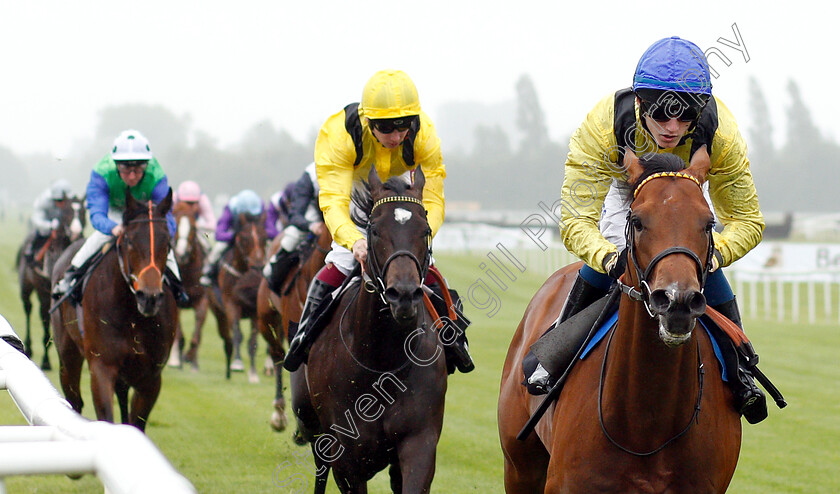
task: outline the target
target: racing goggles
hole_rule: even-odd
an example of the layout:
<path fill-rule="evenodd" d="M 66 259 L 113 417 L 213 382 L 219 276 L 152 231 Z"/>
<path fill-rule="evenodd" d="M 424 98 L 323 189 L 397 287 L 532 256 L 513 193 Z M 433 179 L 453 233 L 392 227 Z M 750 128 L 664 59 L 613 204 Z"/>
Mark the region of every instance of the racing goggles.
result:
<path fill-rule="evenodd" d="M 383 119 L 371 120 L 372 127 L 383 134 L 389 134 L 395 131 L 402 132 L 407 131 L 413 123 L 415 116 L 408 116 L 410 117 L 405 117 L 390 119 Z"/>
<path fill-rule="evenodd" d="M 640 107 L 642 114 L 647 114 L 654 120 L 658 122 L 666 122 L 675 118 L 681 122 L 695 122 L 704 108 L 708 100 L 705 99 L 698 103 L 694 101 L 690 104 L 685 102 L 682 98 L 678 97 L 672 93 L 666 93 L 655 101 L 646 100 L 640 98 Z"/>

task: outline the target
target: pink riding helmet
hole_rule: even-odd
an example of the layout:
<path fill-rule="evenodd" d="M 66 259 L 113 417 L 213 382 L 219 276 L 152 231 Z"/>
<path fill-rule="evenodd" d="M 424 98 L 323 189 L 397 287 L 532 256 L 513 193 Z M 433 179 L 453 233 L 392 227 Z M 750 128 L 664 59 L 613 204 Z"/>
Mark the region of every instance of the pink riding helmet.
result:
<path fill-rule="evenodd" d="M 196 182 L 192 181 L 184 181 L 179 185 L 177 193 L 179 201 L 194 202 L 198 202 L 201 196 L 201 191 L 200 187 Z"/>

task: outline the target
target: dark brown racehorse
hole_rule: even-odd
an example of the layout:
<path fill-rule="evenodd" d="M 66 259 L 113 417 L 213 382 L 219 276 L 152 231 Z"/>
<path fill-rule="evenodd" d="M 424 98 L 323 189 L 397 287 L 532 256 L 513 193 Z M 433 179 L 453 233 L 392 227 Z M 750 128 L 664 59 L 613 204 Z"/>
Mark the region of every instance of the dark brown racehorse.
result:
<path fill-rule="evenodd" d="M 239 215 L 232 247 L 222 256 L 217 284 L 207 289 L 211 310 L 216 317 L 220 334 L 224 341 L 227 364 L 226 377 L 230 378 L 232 356 L 235 350 L 234 358 L 239 360 L 239 345 L 243 339 L 240 324 L 241 319 L 252 319 L 252 328 L 248 346 L 251 360 L 249 374 L 249 378 L 253 383 L 258 380 L 255 365 L 257 338 L 256 326 L 253 322 L 256 314 L 257 294 L 260 282 L 263 278 L 261 272 L 266 260 L 266 251 L 267 235 L 265 229 L 265 212 L 258 216 L 254 216 L 244 213 Z"/>
<path fill-rule="evenodd" d="M 522 360 L 529 348 L 557 316 L 580 264 L 565 267 L 550 277 L 533 298 L 513 338 L 504 367 L 498 411 L 500 436 L 505 459 L 506 493 L 567 493 L 590 492 L 617 493 L 724 493 L 737 465 L 741 436 L 740 418 L 733 406 L 731 393 L 723 381 L 709 336 L 695 320 L 706 310 L 701 288 L 710 267 L 713 217 L 699 187 L 708 167 L 708 155 L 693 161 L 689 170 L 651 175 L 656 158 L 643 170 L 635 156 L 628 152 L 630 183 L 637 187 L 627 226 L 629 257 L 616 326 L 595 349 L 572 369 L 558 400 L 523 442 L 515 438 L 543 397 L 530 396 L 523 385 Z"/>
<path fill-rule="evenodd" d="M 201 339 L 201 331 L 205 321 L 209 304 L 205 288 L 199 283 L 206 254 L 200 243 L 198 230 L 196 226 L 196 217 L 198 213 L 198 204 L 181 201 L 175 204 L 173 211 L 177 229 L 174 241 L 174 249 L 175 257 L 179 267 L 182 283 L 189 297 L 191 307 L 195 312 L 195 324 L 189 348 L 183 359 L 189 362 L 196 371 L 198 366 L 195 354 Z M 182 325 L 179 319 L 175 342 L 170 355 L 169 365 L 180 366 L 183 337 Z"/>
<path fill-rule="evenodd" d="M 32 310 L 31 294 L 35 291 L 39 304 L 39 313 L 42 324 L 44 353 L 41 366 L 42 370 L 51 370 L 48 350 L 51 339 L 49 309 L 51 305 L 50 291 L 51 287 L 50 280 L 53 267 L 61 254 L 72 242 L 82 237 L 86 222 L 85 199 L 74 196 L 64 200 L 60 204 L 59 226 L 51 232 L 45 243 L 36 250 L 33 263 L 26 262 L 24 253 L 34 240 L 34 231 L 26 237 L 17 257 L 20 293 L 26 317 L 26 334 L 24 340 L 24 345 L 27 356 L 32 356 L 30 315 Z"/>
<path fill-rule="evenodd" d="M 391 179 L 383 185 L 373 169 L 369 178 L 372 203 L 359 209 L 370 212 L 368 231 L 368 259 L 364 267 L 371 279 L 348 289 L 311 349 L 308 364 L 291 374 L 292 402 L 301 438 L 311 443 L 317 470 L 315 492 L 324 493 L 330 467 L 342 493 L 367 493 L 366 483 L 378 472 L 389 466 L 392 491 L 408 494 L 429 492 L 435 470 L 436 449 L 442 427 L 447 377 L 445 360 L 431 316 L 424 304 L 422 283 L 429 265 L 431 232 L 422 203 L 423 173 L 418 167 L 411 187 L 398 179 Z"/>
<path fill-rule="evenodd" d="M 113 398 L 116 394 L 123 422 L 144 430 L 161 388 L 161 375 L 172 344 L 177 323 L 177 307 L 171 290 L 164 288 L 163 274 L 171 242 L 165 215 L 171 209 L 172 190 L 158 205 L 138 202 L 127 192 L 123 219 L 124 231 L 93 270 L 83 292 L 82 301 L 78 310 L 67 300 L 52 314 L 60 367 L 60 380 L 65 396 L 75 410 L 81 412 L 83 404 L 80 391 L 80 378 L 83 361 L 87 359 L 91 375 L 91 387 L 96 415 L 99 420 L 114 422 Z M 77 242 L 62 255 L 53 275 L 54 282 L 60 279 L 82 242 Z M 129 411 L 128 396 L 130 387 L 134 389 Z"/>
<path fill-rule="evenodd" d="M 268 344 L 268 349 L 271 360 L 271 367 L 268 373 L 275 375 L 276 389 L 270 424 L 277 432 L 285 430 L 287 423 L 285 412 L 286 402 L 283 394 L 282 365 L 285 355 L 284 345 L 288 338 L 290 324 L 298 324 L 307 295 L 309 283 L 324 265 L 324 261 L 332 240 L 329 232 L 325 230 L 301 257 L 300 263 L 289 271 L 282 286 L 280 294 L 274 293 L 268 286 L 267 280 L 261 280 L 257 302 L 257 328 Z M 271 256 L 280 249 L 282 234 L 274 239 L 269 250 Z"/>

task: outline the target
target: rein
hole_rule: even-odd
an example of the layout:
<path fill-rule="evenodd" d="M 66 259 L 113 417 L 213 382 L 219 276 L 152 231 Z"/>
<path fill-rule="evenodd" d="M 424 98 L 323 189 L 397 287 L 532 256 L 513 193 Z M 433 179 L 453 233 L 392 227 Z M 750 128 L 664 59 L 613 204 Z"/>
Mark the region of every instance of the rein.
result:
<path fill-rule="evenodd" d="M 694 411 L 686 426 L 678 433 L 667 440 L 655 449 L 645 452 L 638 452 L 621 445 L 609 434 L 604 423 L 602 405 L 602 401 L 606 364 L 612 339 L 616 331 L 615 327 L 611 332 L 607 342 L 602 363 L 599 381 L 598 406 L 598 416 L 601 429 L 608 440 L 616 447 L 625 452 L 634 456 L 643 457 L 650 456 L 660 451 L 687 433 L 688 431 L 697 420 L 700 410 L 704 384 L 704 366 L 702 360 L 699 341 L 697 343 L 698 381 L 698 393 L 694 408 Z"/>
<path fill-rule="evenodd" d="M 117 255 L 121 274 L 128 285 L 132 294 L 136 295 L 137 291 L 137 284 L 140 276 L 146 271 L 150 269 L 154 269 L 162 276 L 162 270 L 156 266 L 155 261 L 154 223 L 166 222 L 166 218 L 153 218 L 153 205 L 152 201 L 148 201 L 148 218 L 140 218 L 129 221 L 128 224 L 149 223 L 150 245 L 150 257 L 151 263 L 140 270 L 138 275 L 133 274 L 130 264 L 124 259 L 121 250 L 121 245 L 122 241 L 125 236 L 125 230 L 121 233 L 116 242 Z"/>
<path fill-rule="evenodd" d="M 652 319 L 656 317 L 649 305 L 651 292 L 648 279 L 656 265 L 667 256 L 674 254 L 686 254 L 696 263 L 701 292 L 702 292 L 708 274 L 711 269 L 714 246 L 712 232 L 708 232 L 707 254 L 705 264 L 693 250 L 680 246 L 667 248 L 654 256 L 646 268 L 642 270 L 638 261 L 635 242 L 635 229 L 631 220 L 633 213 L 632 208 L 627 215 L 625 230 L 626 244 L 640 288 L 625 284 L 620 278 L 616 282 L 621 291 L 633 300 L 641 302 Z M 604 423 L 602 405 L 605 371 L 611 342 L 616 330 L 614 328 L 611 332 L 606 345 L 599 378 L 598 409 L 599 422 L 603 433 L 612 444 L 621 450 L 634 456 L 643 457 L 650 456 L 660 451 L 676 440 L 685 435 L 698 418 L 704 386 L 704 370 L 699 341 L 696 342 L 698 369 L 698 393 L 693 413 L 687 424 L 681 431 L 652 450 L 645 452 L 638 452 L 621 445 L 609 434 Z M 634 200 L 643 186 L 653 179 L 665 177 L 683 178 L 693 181 L 698 187 L 702 187 L 698 179 L 686 173 L 678 172 L 664 172 L 650 175 L 637 186 L 634 192 Z"/>
<path fill-rule="evenodd" d="M 372 246 L 368 249 L 368 266 L 370 270 L 369 274 L 371 279 L 364 282 L 364 288 L 370 293 L 377 293 L 384 304 L 388 305 L 384 295 L 386 288 L 384 280 L 389 264 L 399 257 L 409 257 L 417 267 L 421 285 L 425 279 L 431 262 L 432 251 L 431 244 L 431 234 L 428 234 L 426 240 L 426 253 L 422 262 L 410 251 L 403 249 L 395 251 L 386 259 L 385 263 L 381 265 L 376 257 L 375 250 Z M 395 202 L 408 202 L 423 206 L 422 201 L 411 196 L 389 196 L 378 200 L 373 205 L 369 214 L 369 218 L 377 207 L 383 204 Z M 372 223 L 368 219 L 367 232 L 367 238 L 372 239 L 371 231 Z"/>

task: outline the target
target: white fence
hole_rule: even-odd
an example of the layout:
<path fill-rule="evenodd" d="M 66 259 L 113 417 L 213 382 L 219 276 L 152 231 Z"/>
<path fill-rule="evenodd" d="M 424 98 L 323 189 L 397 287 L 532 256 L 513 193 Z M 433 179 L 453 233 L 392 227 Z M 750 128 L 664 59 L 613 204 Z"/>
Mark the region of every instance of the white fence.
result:
<path fill-rule="evenodd" d="M 87 420 L 72 410 L 46 377 L 31 361 L 4 341 L 0 339 L 0 389 L 7 389 L 30 426 L 0 426 L 0 494 L 6 493 L 3 478 L 14 475 L 79 474 L 91 473 L 97 475 L 102 482 L 106 492 L 117 494 L 152 493 L 196 493 L 195 489 L 186 478 L 179 474 L 146 436 L 134 427 Z M 7 321 L 0 315 L 0 336 L 16 335 Z"/>
<path fill-rule="evenodd" d="M 738 299 L 741 310 L 745 318 L 807 324 L 840 324 L 840 244 L 826 244 L 783 242 L 763 242 L 746 256 L 724 270 Z M 544 233 L 537 239 L 532 230 L 529 235 L 518 228 L 506 228 L 475 224 L 447 224 L 436 237 L 434 248 L 436 253 L 461 253 L 485 259 L 478 262 L 476 268 L 482 270 L 495 269 L 497 276 L 507 269 L 515 274 L 514 268 L 547 276 L 560 268 L 577 260 L 549 233 Z M 542 251 L 540 243 L 548 248 Z"/>

